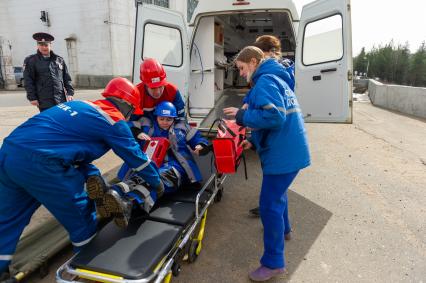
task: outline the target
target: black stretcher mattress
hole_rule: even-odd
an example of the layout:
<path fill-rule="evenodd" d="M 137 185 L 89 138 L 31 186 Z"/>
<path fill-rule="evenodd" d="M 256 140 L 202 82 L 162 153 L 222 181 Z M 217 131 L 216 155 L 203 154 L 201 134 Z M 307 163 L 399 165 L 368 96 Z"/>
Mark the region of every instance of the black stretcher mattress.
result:
<path fill-rule="evenodd" d="M 188 226 L 190 222 L 194 219 L 195 215 L 195 207 L 193 203 L 176 202 L 168 201 L 169 202 L 164 202 L 157 208 L 148 215 L 144 217 L 149 220 L 177 225 L 182 226 Z"/>
<path fill-rule="evenodd" d="M 190 187 L 181 189 L 177 193 L 165 196 L 159 201 L 149 215 L 136 216 L 132 218 L 127 229 L 120 229 L 112 221 L 97 233 L 99 234 L 73 258 L 69 265 L 74 269 L 78 268 L 107 274 L 121 276 L 127 279 L 140 279 L 145 278 L 152 274 L 153 270 L 164 256 L 171 250 L 182 233 L 195 218 L 195 202 L 200 186 L 198 188 Z M 210 169 L 211 155 L 195 158 L 199 164 L 205 183 L 212 174 Z M 207 190 L 199 199 L 201 208 L 209 198 L 210 194 Z"/>
<path fill-rule="evenodd" d="M 140 218 L 130 223 L 127 229 L 118 228 L 112 221 L 106 225 L 90 243 L 74 258 L 70 264 L 74 268 L 79 268 L 114 275 L 121 276 L 128 279 L 139 279 L 148 277 L 158 263 L 171 249 L 183 230 L 182 226 L 146 220 Z"/>

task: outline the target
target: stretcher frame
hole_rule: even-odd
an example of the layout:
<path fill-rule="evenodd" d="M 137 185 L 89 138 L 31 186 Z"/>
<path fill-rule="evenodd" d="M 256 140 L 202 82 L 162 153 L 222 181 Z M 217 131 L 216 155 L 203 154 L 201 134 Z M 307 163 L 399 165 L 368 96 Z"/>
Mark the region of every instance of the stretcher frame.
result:
<path fill-rule="evenodd" d="M 56 282 L 61 283 L 87 283 L 87 281 L 78 281 L 79 279 L 111 283 L 140 283 L 155 282 L 155 283 L 164 282 L 169 283 L 173 274 L 172 269 L 179 259 L 180 260 L 179 256 L 186 248 L 190 241 L 199 241 L 195 251 L 198 256 L 201 250 L 208 207 L 216 200 L 220 201 L 223 189 L 223 184 L 227 176 L 222 174 L 212 173 L 197 194 L 195 200 L 195 217 L 189 226 L 184 228 L 183 232 L 170 250 L 156 266 L 152 274 L 145 278 L 139 279 L 127 279 L 119 276 L 71 267 L 70 264 L 76 255 L 75 255 L 62 265 L 56 272 Z M 214 189 L 210 192 L 210 196 L 201 210 L 199 206 L 201 197 L 212 184 L 214 181 Z M 199 224 L 200 230 L 195 238 L 191 238 Z M 71 276 L 71 279 L 66 279 L 62 276 L 66 274 Z"/>

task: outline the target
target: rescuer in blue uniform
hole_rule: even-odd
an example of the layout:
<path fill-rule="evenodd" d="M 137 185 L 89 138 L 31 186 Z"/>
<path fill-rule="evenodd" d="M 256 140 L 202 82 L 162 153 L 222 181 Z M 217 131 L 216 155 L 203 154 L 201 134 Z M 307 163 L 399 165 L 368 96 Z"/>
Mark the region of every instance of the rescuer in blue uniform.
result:
<path fill-rule="evenodd" d="M 202 180 L 202 175 L 196 163 L 188 146 L 192 149 L 195 154 L 203 154 L 208 152 L 208 141 L 202 137 L 200 132 L 194 128 L 192 128 L 184 121 L 178 120 L 178 116 L 176 108 L 171 102 L 165 101 L 157 105 L 154 112 L 154 121 L 147 117 L 142 117 L 139 121 L 130 122 L 135 128 L 139 129 L 138 137 L 141 141 L 141 146 L 152 137 L 161 137 L 166 138 L 170 141 L 170 146 L 164 159 L 163 163 L 159 168 L 159 173 L 165 189 L 165 193 L 169 193 L 174 192 L 184 185 L 200 183 Z M 128 164 L 123 164 L 119 171 L 118 176 L 121 182 L 107 189 L 108 193 L 106 208 L 110 214 L 115 216 L 114 221 L 118 226 L 123 228 L 127 227 L 131 214 L 133 203 L 138 204 L 144 211 L 149 212 L 155 202 L 160 196 L 154 191 L 148 192 L 144 187 L 144 180 L 133 173 Z"/>
<path fill-rule="evenodd" d="M 121 158 L 154 189 L 160 193 L 164 190 L 156 168 L 142 151 L 133 136 L 126 122 L 135 109 L 140 106 L 140 94 L 136 87 L 125 78 L 115 78 L 109 82 L 102 94 L 106 100 L 88 101 L 73 101 L 55 106 L 31 118 L 13 131 L 4 141 L 0 152 L 0 274 L 6 271 L 14 253 L 21 233 L 38 207 L 43 204 L 67 230 L 73 246 L 77 249 L 86 244 L 95 236 L 97 227 L 96 213 L 94 203 L 90 201 L 84 187 L 86 180 L 88 189 L 102 181 L 99 170 L 90 163 L 99 158 L 111 149 Z"/>
<path fill-rule="evenodd" d="M 287 204 L 286 191 L 300 170 L 310 165 L 310 158 L 304 125 L 302 114 L 297 99 L 284 79 L 289 74 L 277 60 L 271 58 L 265 59 L 262 51 L 258 47 L 250 46 L 245 48 L 240 52 L 235 60 L 241 76 L 245 77 L 252 86 L 246 97 L 247 109 L 239 109 L 232 107 L 223 109 L 225 114 L 236 117 L 237 124 L 253 129 L 250 141 L 244 141 L 242 146 L 246 149 L 254 147 L 260 157 L 263 177 L 259 203 L 261 220 L 264 227 L 264 253 L 260 261 L 260 267 L 248 274 L 253 281 L 265 281 L 285 272 L 284 249 L 284 242 L 285 224 L 284 215 Z"/>
<path fill-rule="evenodd" d="M 265 58 L 273 58 L 277 60 L 284 67 L 288 74 L 288 76 L 283 73 L 282 77 L 294 93 L 295 88 L 294 69 L 294 62 L 287 58 L 282 57 L 281 46 L 281 41 L 277 37 L 270 35 L 263 35 L 258 37 L 253 45 L 259 48 L 263 51 Z M 288 212 L 288 201 L 287 206 L 285 210 L 284 216 L 285 224 L 285 240 L 291 240 L 291 226 L 289 217 Z M 250 214 L 256 216 L 260 216 L 259 206 L 249 210 Z M 287 198 L 287 193 L 285 197 Z M 247 97 L 244 98 L 247 99 Z"/>

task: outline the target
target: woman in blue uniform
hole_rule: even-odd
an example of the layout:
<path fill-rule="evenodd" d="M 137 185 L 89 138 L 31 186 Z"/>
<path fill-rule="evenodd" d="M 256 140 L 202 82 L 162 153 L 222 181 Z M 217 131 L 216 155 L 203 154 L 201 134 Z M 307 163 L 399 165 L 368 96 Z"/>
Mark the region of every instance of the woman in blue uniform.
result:
<path fill-rule="evenodd" d="M 297 99 L 285 80 L 288 74 L 284 67 L 273 58 L 265 59 L 263 52 L 258 47 L 248 46 L 239 53 L 235 60 L 241 76 L 245 77 L 252 87 L 245 99 L 247 106 L 242 109 L 232 107 L 223 109 L 226 115 L 235 117 L 239 125 L 248 127 L 252 129 L 252 138 L 243 143 L 244 149 L 255 148 L 260 158 L 263 173 L 263 177 L 259 203 L 261 220 L 264 227 L 264 253 L 260 261 L 260 266 L 249 274 L 250 279 L 257 281 L 265 281 L 285 272 L 284 249 L 284 240 L 285 226 L 284 215 L 287 204 L 286 193 L 288 188 L 300 170 L 310 165 L 310 158 L 302 114 Z"/>

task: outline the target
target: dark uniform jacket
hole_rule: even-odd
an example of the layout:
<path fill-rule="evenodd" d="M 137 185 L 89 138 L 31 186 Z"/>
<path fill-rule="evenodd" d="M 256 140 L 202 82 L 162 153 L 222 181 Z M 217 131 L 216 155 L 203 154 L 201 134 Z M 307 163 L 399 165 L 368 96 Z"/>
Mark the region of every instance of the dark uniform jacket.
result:
<path fill-rule="evenodd" d="M 27 57 L 24 62 L 24 74 L 25 88 L 27 92 L 27 98 L 29 101 L 38 100 L 40 111 L 44 110 L 58 104 L 66 101 L 66 95 L 74 95 L 74 90 L 71 83 L 71 78 L 68 72 L 64 59 L 51 51 L 49 58 L 45 58 L 38 50 L 37 53 Z"/>

